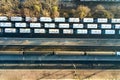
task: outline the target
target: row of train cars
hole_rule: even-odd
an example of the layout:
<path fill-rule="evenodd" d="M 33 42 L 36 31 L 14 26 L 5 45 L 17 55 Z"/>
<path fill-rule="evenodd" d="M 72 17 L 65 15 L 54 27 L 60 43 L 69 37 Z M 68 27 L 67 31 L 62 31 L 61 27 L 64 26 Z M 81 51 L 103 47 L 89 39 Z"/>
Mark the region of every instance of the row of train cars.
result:
<path fill-rule="evenodd" d="M 13 54 L 17 55 L 15 54 L 22 55 L 85 55 L 83 56 L 90 55 L 107 55 L 116 56 L 114 55 L 120 56 L 120 51 L 0 51 L 0 55 L 3 54 Z"/>
<path fill-rule="evenodd" d="M 39 17 L 41 18 L 33 17 L 22 17 L 16 16 L 14 17 L 0 16 L 0 21 L 20 21 L 31 22 L 29 21 L 36 22 L 76 22 L 89 23 L 120 23 L 120 18 L 114 18 L 110 19 L 106 18 L 83 18 L 81 19 L 82 18 L 77 18 L 69 17 L 71 18 L 59 17 L 54 18 L 48 17 Z"/>

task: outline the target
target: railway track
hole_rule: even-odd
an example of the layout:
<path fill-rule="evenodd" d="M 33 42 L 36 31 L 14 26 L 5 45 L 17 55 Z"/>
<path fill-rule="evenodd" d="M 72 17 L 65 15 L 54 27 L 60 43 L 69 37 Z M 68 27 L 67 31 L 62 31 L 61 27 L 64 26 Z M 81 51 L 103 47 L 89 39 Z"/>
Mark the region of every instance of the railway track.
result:
<path fill-rule="evenodd" d="M 35 51 L 63 51 L 61 50 L 66 51 L 120 51 L 120 46 L 78 46 L 74 45 L 76 46 L 72 45 L 58 45 L 60 46 L 54 45 L 0 45 L 0 50 L 3 51 L 32 51 L 30 50 Z"/>
<path fill-rule="evenodd" d="M 120 56 L 118 55 L 116 55 L 116 51 L 120 51 L 120 46 L 65 46 L 67 45 L 59 46 L 53 46 L 35 45 L 0 45 L 1 50 L 0 53 L 0 69 L 76 69 L 74 68 L 79 69 L 120 69 Z M 63 50 L 65 51 L 60 51 Z M 32 48 L 32 52 L 31 50 Z M 73 53 L 75 54 L 72 54 Z"/>
<path fill-rule="evenodd" d="M 106 55 L 107 56 L 103 55 L 100 56 L 94 55 L 95 56 L 91 55 L 84 56 L 72 55 L 45 55 L 35 54 L 37 55 L 29 54 L 24 55 L 22 54 L 0 54 L 0 69 L 76 69 L 74 68 L 79 69 L 120 69 L 120 58 L 119 58 L 120 56 Z"/>

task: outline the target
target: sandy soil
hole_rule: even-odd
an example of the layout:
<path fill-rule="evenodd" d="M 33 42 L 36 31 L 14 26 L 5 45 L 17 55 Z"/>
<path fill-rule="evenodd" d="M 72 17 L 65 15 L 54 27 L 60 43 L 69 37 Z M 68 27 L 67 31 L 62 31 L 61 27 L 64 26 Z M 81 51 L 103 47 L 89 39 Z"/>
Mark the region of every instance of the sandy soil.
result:
<path fill-rule="evenodd" d="M 0 80 L 120 80 L 120 70 L 0 70 Z"/>

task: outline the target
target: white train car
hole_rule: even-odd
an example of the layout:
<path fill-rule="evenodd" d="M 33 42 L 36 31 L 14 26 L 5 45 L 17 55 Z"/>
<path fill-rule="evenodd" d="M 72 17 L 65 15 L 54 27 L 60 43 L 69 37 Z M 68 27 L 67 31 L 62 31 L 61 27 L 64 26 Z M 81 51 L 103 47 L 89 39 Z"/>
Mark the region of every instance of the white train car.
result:
<path fill-rule="evenodd" d="M 63 34 L 73 34 L 73 29 L 63 29 Z"/>
<path fill-rule="evenodd" d="M 41 27 L 41 23 L 30 23 L 30 27 L 33 28 L 37 28 L 35 27 L 40 28 Z"/>
<path fill-rule="evenodd" d="M 97 23 L 107 23 L 108 21 L 108 19 L 106 18 L 97 18 Z"/>
<path fill-rule="evenodd" d="M 78 18 L 69 18 L 69 20 L 67 21 L 72 22 L 79 22 L 81 20 Z"/>
<path fill-rule="evenodd" d="M 65 22 L 65 18 L 63 17 L 57 17 L 53 19 L 55 20 L 53 21 L 58 22 Z"/>
<path fill-rule="evenodd" d="M 44 29 L 34 29 L 34 33 L 42 33 L 42 34 L 46 33 L 46 30 Z"/>
<path fill-rule="evenodd" d="M 116 51 L 115 54 L 115 55 L 120 56 L 120 51 Z"/>
<path fill-rule="evenodd" d="M 110 24 L 101 24 L 101 29 L 111 29 L 112 27 L 112 25 Z"/>
<path fill-rule="evenodd" d="M 115 34 L 115 30 L 105 30 L 105 34 Z"/>
<path fill-rule="evenodd" d="M 92 18 L 83 18 L 83 22 L 88 23 L 93 23 L 94 21 L 94 19 Z"/>
<path fill-rule="evenodd" d="M 111 23 L 120 23 L 120 18 L 113 18 L 112 20 L 111 18 Z"/>
<path fill-rule="evenodd" d="M 8 17 L 4 16 L 0 16 L 0 21 L 8 21 Z"/>
<path fill-rule="evenodd" d="M 20 31 L 18 32 L 23 33 L 31 33 L 31 32 L 30 28 L 20 28 Z"/>
<path fill-rule="evenodd" d="M 11 17 L 11 21 L 23 21 L 23 18 L 21 17 Z"/>
<path fill-rule="evenodd" d="M 77 29 L 77 34 L 88 34 L 88 30 L 86 29 Z"/>
<path fill-rule="evenodd" d="M 59 23 L 59 28 L 69 28 L 70 26 L 70 24 L 68 23 Z"/>
<path fill-rule="evenodd" d="M 91 30 L 91 34 L 102 34 L 102 30 Z"/>
<path fill-rule="evenodd" d="M 49 34 L 59 34 L 59 29 L 49 29 Z"/>
<path fill-rule="evenodd" d="M 40 17 L 40 21 L 43 22 L 52 22 L 52 18 L 48 17 Z"/>
<path fill-rule="evenodd" d="M 84 25 L 83 24 L 79 24 L 75 23 L 77 24 L 73 24 L 73 28 L 84 28 Z"/>
<path fill-rule="evenodd" d="M 98 25 L 96 24 L 87 24 L 87 28 L 98 28 Z"/>
<path fill-rule="evenodd" d="M 15 23 L 15 27 L 27 27 L 26 23 Z"/>
<path fill-rule="evenodd" d="M 16 29 L 14 28 L 5 28 L 5 33 L 16 33 Z"/>
<path fill-rule="evenodd" d="M 46 28 L 55 28 L 55 23 L 45 23 L 44 26 Z"/>
<path fill-rule="evenodd" d="M 120 24 L 115 24 L 115 29 L 120 29 Z"/>
<path fill-rule="evenodd" d="M 25 21 L 28 22 L 36 22 L 37 20 L 37 18 L 35 17 L 25 17 Z"/>
<path fill-rule="evenodd" d="M 10 22 L 0 22 L 0 27 L 12 27 L 12 23 Z"/>

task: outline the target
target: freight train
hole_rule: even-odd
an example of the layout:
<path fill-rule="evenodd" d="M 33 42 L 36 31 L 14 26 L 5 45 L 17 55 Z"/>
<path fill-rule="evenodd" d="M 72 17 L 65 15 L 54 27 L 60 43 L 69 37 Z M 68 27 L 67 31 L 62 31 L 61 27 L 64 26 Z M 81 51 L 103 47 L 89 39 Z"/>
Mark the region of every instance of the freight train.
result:
<path fill-rule="evenodd" d="M 0 51 L 0 54 L 15 54 L 28 55 L 28 54 L 31 55 L 29 54 L 34 55 L 47 55 L 45 56 L 50 55 L 81 55 L 85 56 L 90 55 L 105 55 L 118 56 L 120 55 L 120 51 Z"/>

